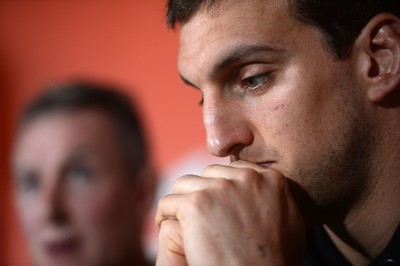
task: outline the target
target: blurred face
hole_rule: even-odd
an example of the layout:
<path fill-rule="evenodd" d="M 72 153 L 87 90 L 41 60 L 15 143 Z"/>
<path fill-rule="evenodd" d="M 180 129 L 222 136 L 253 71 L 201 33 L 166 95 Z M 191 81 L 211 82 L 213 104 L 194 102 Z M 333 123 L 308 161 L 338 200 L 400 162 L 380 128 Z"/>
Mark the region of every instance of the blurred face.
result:
<path fill-rule="evenodd" d="M 128 174 L 117 140 L 117 136 L 113 130 L 114 126 L 106 115 L 98 111 L 89 110 L 43 115 L 30 122 L 22 129 L 16 144 L 14 157 L 15 183 L 15 191 L 17 207 L 35 265 L 46 266 L 64 266 L 68 265 L 79 266 L 122 265 L 128 254 L 134 256 L 139 250 L 141 209 L 138 193 L 141 189 Z"/>
<path fill-rule="evenodd" d="M 250 0 L 246 1 L 219 1 L 210 9 L 203 8 L 189 21 L 181 25 L 178 67 L 184 81 L 201 92 L 204 124 L 206 130 L 208 147 L 211 153 L 218 156 L 231 156 L 232 160 L 243 160 L 279 170 L 292 181 L 291 185 L 301 208 L 306 212 L 310 207 L 333 211 L 337 207 L 350 206 L 355 197 L 359 197 L 365 186 L 365 175 L 368 165 L 368 150 L 372 143 L 367 119 L 364 114 L 364 96 L 354 77 L 351 61 L 337 61 L 326 49 L 317 30 L 313 27 L 301 24 L 290 16 L 284 0 Z"/>

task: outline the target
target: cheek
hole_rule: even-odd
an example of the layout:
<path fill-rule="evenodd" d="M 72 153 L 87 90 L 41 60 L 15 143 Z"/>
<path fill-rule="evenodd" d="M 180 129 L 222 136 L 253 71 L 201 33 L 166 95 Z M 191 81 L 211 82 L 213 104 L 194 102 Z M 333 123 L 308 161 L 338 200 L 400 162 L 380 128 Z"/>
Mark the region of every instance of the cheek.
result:
<path fill-rule="evenodd" d="M 45 218 L 37 203 L 33 200 L 17 200 L 16 210 L 20 218 L 21 225 L 28 236 L 32 236 L 40 232 L 40 228 L 45 226 Z"/>
<path fill-rule="evenodd" d="M 279 99 L 275 96 L 272 100 L 268 99 L 264 101 L 258 109 L 254 108 L 248 117 L 252 119 L 256 118 L 253 122 L 260 133 L 266 141 L 273 145 L 283 145 L 287 142 L 292 142 L 292 140 L 301 134 L 300 130 L 309 128 L 309 119 L 304 115 L 304 111 L 298 108 L 299 104 L 287 99 L 287 96 L 283 95 Z"/>
<path fill-rule="evenodd" d="M 118 206 L 118 194 L 111 190 L 104 190 L 85 196 L 75 197 L 71 200 L 70 205 L 71 214 L 75 223 L 75 225 L 81 227 L 86 230 L 90 231 L 95 230 L 101 228 L 107 224 L 113 217 L 113 212 Z"/>
<path fill-rule="evenodd" d="M 315 146 L 311 142 L 316 140 L 317 135 L 324 134 L 321 130 L 320 126 L 321 118 L 321 112 L 315 103 L 319 101 L 319 95 L 309 95 L 304 92 L 305 87 L 300 87 L 298 82 L 297 84 L 283 86 L 274 91 L 274 95 L 269 95 L 264 99 L 263 106 L 258 110 L 252 112 L 252 117 L 258 117 L 256 127 L 259 131 L 266 146 L 275 149 L 280 155 L 281 159 L 287 164 L 291 165 L 302 158 L 307 151 L 304 148 L 312 149 L 308 146 Z M 258 111 L 263 108 L 262 112 Z"/>

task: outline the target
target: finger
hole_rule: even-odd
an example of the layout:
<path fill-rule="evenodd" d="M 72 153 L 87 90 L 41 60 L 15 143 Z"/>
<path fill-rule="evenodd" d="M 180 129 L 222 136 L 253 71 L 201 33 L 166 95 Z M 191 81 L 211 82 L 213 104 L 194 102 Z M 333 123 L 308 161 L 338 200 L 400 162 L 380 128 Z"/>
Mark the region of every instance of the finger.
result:
<path fill-rule="evenodd" d="M 250 168 L 258 172 L 262 172 L 271 170 L 271 168 L 267 168 L 263 166 L 253 163 L 241 160 L 237 160 L 229 163 L 229 166 L 236 168 Z"/>
<path fill-rule="evenodd" d="M 270 178 L 274 177 L 278 178 L 280 177 L 284 177 L 284 176 L 281 172 L 276 169 L 272 167 L 267 167 L 256 164 L 241 160 L 237 160 L 230 163 L 229 166 L 236 168 L 241 168 L 241 169 L 245 168 L 249 168 L 254 170 L 266 177 Z"/>
<path fill-rule="evenodd" d="M 213 164 L 208 166 L 203 170 L 202 175 L 203 177 L 210 178 L 222 178 L 231 179 L 233 174 L 235 173 L 235 168 L 229 165 L 225 165 Z"/>
<path fill-rule="evenodd" d="M 197 191 L 204 190 L 213 186 L 218 180 L 214 178 L 210 178 L 206 177 L 191 175 L 180 176 L 176 181 L 173 187 L 173 193 L 182 194 L 193 192 Z"/>
<path fill-rule="evenodd" d="M 273 170 L 265 168 L 255 164 L 243 161 L 236 161 L 228 165 L 218 165 L 216 164 L 208 166 L 202 173 L 203 176 L 191 175 L 187 175 L 179 177 L 175 182 L 173 189 L 173 193 L 186 193 L 203 190 L 214 186 L 218 181 L 215 181 L 216 178 L 219 179 L 221 178 L 230 180 L 237 179 L 244 175 L 248 175 L 248 170 L 240 171 L 236 169 L 251 169 L 256 172 L 250 174 L 256 175 L 259 173 L 263 173 L 273 171 Z"/>
<path fill-rule="evenodd" d="M 178 221 L 170 220 L 165 220 L 160 227 L 158 248 L 156 264 L 158 266 L 182 266 L 187 265 L 186 258 L 184 252 L 182 235 L 180 226 Z"/>
<path fill-rule="evenodd" d="M 247 177 L 253 177 L 258 176 L 263 173 L 270 173 L 277 172 L 274 170 L 260 166 L 255 164 L 242 161 L 238 161 L 227 165 L 216 165 L 218 164 L 211 165 L 206 168 L 205 169 L 202 174 L 204 177 L 211 178 L 223 178 L 231 180 L 235 180 L 236 179 L 241 180 Z"/>
<path fill-rule="evenodd" d="M 160 226 L 163 221 L 168 219 L 173 220 L 178 220 L 178 215 L 177 215 L 179 207 L 184 200 L 185 196 L 181 194 L 170 194 L 163 197 L 163 198 L 159 200 L 156 214 L 155 219 L 156 224 L 160 227 Z"/>

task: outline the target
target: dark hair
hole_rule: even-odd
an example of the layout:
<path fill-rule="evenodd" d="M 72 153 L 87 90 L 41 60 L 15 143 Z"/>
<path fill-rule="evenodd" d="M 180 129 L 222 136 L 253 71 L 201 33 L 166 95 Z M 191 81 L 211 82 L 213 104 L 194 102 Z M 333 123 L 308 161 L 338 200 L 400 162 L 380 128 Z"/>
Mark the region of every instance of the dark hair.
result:
<path fill-rule="evenodd" d="M 74 82 L 72 83 L 58 85 L 45 88 L 44 92 L 26 107 L 22 114 L 20 121 L 20 126 L 22 127 L 40 116 L 60 112 L 70 112 L 93 108 L 103 112 L 110 117 L 110 119 L 115 125 L 116 131 L 118 135 L 117 139 L 120 143 L 127 161 L 129 171 L 134 174 L 148 163 L 149 158 L 147 145 L 142 124 L 138 112 L 128 97 L 114 87 L 109 85 L 86 82 Z"/>
<path fill-rule="evenodd" d="M 383 12 L 391 13 L 400 18 L 400 0 L 285 0 L 289 3 L 289 8 L 293 16 L 302 22 L 316 27 L 321 33 L 328 48 L 337 58 L 342 59 L 346 58 L 354 41 L 360 33 L 364 26 L 376 15 Z M 211 8 L 216 3 L 224 0 L 168 0 L 167 25 L 173 28 L 178 23 L 186 23 L 197 11 L 203 7 Z"/>

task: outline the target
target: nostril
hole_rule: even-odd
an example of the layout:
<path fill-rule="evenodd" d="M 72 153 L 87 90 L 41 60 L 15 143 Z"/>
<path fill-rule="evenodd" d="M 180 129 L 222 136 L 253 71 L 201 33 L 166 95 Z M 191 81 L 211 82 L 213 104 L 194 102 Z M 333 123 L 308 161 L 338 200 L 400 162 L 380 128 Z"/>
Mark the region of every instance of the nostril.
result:
<path fill-rule="evenodd" d="M 239 160 L 239 155 L 241 151 L 242 150 L 247 146 L 249 145 L 247 144 L 235 144 L 230 147 L 227 152 L 227 156 L 230 156 L 232 162 L 232 158 L 233 160 L 234 161 Z"/>
<path fill-rule="evenodd" d="M 50 214 L 49 220 L 55 224 L 62 225 L 67 223 L 68 221 L 68 216 L 64 210 L 60 208 L 56 208 L 52 210 Z"/>
<path fill-rule="evenodd" d="M 46 216 L 49 221 L 55 224 L 61 225 L 67 223 L 68 217 L 67 211 L 64 200 L 63 193 L 59 190 L 61 189 L 57 187 L 48 194 L 44 201 L 46 212 Z"/>

